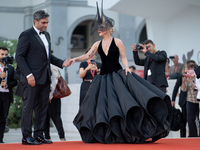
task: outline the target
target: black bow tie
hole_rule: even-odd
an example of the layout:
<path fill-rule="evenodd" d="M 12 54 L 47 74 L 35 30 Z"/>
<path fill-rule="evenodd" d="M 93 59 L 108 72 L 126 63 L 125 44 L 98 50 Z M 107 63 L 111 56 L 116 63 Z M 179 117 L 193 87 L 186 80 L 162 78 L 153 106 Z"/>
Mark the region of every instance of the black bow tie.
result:
<path fill-rule="evenodd" d="M 40 31 L 39 33 L 40 35 L 45 33 L 43 32 L 45 31 Z"/>

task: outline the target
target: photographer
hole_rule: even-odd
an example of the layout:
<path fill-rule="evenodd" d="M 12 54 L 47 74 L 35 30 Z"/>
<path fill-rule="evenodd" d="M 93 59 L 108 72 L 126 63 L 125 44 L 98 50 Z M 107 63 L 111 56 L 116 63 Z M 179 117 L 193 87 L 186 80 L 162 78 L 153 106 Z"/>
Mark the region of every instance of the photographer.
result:
<path fill-rule="evenodd" d="M 173 64 L 170 68 L 170 72 L 169 79 L 176 79 L 180 76 L 178 75 L 181 75 L 184 65 L 185 64 L 179 63 L 179 60 L 178 55 L 175 55 L 168 57 L 172 60 Z"/>
<path fill-rule="evenodd" d="M 135 64 L 140 66 L 144 66 L 144 78 L 151 83 L 157 87 L 164 92 L 166 92 L 166 87 L 168 87 L 167 78 L 166 80 L 165 71 L 165 66 L 167 58 L 167 55 L 165 51 L 157 51 L 155 47 L 155 45 L 152 40 L 145 40 L 142 45 L 137 44 L 133 44 L 132 49 L 133 49 L 133 53 Z M 138 55 L 138 51 L 142 51 L 146 56 L 146 58 L 144 59 L 140 59 Z"/>
<path fill-rule="evenodd" d="M 87 61 L 81 62 L 79 69 L 79 74 L 81 79 L 82 77 L 83 81 L 81 85 L 80 92 L 80 97 L 79 106 L 80 106 L 86 94 L 93 79 L 95 75 L 99 74 L 100 72 L 101 63 L 99 63 L 95 61 L 96 57 L 96 55 L 92 56 L 94 57 L 88 59 Z M 87 53 L 89 50 L 89 49 L 85 52 Z"/>
<path fill-rule="evenodd" d="M 195 90 L 196 83 L 195 78 L 196 77 L 191 78 L 187 78 L 183 76 L 182 79 L 182 91 L 187 92 L 187 100 L 186 105 L 187 115 L 187 119 L 189 130 L 189 136 L 187 137 L 198 137 L 199 133 L 199 131 L 196 124 L 196 118 L 199 118 L 199 101 L 197 99 L 197 92 L 199 91 Z M 193 70 L 198 67 L 197 66 L 196 64 L 189 64 L 188 66 L 188 70 Z"/>
<path fill-rule="evenodd" d="M 13 93 L 12 88 L 17 85 L 17 81 L 13 78 L 14 74 L 14 67 L 13 67 L 10 65 L 7 64 L 12 64 L 13 60 L 13 58 L 8 56 L 8 49 L 5 47 L 0 47 L 0 80 L 1 84 L 0 89 L 0 143 L 3 143 L 3 139 L 6 122 L 6 119 L 9 111 L 10 103 L 13 102 Z"/>

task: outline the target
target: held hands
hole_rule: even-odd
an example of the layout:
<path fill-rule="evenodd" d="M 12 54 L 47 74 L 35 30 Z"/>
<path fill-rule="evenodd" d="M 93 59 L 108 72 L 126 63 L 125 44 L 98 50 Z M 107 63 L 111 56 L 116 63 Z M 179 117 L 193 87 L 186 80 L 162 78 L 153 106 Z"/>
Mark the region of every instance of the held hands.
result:
<path fill-rule="evenodd" d="M 29 85 L 33 87 L 34 87 L 36 83 L 35 84 L 35 79 L 33 75 L 31 75 L 31 76 L 27 78 L 28 82 Z"/>
<path fill-rule="evenodd" d="M 64 67 L 68 67 L 75 62 L 75 60 L 70 58 L 68 58 L 68 59 L 64 61 L 63 66 Z"/>

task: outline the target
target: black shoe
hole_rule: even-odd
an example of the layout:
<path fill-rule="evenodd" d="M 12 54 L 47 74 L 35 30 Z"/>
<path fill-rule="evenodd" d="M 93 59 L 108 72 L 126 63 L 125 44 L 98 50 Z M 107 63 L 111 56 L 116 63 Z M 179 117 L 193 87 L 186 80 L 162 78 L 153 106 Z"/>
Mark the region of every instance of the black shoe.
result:
<path fill-rule="evenodd" d="M 0 144 L 4 143 L 3 140 L 0 140 Z"/>
<path fill-rule="evenodd" d="M 39 145 L 43 143 L 39 142 L 33 138 L 31 137 L 27 137 L 29 138 L 23 138 L 22 141 L 22 145 Z"/>
<path fill-rule="evenodd" d="M 44 138 L 44 137 L 39 136 L 35 138 L 37 141 L 42 143 L 43 144 L 51 144 L 52 142 L 53 141 L 49 141 Z"/>

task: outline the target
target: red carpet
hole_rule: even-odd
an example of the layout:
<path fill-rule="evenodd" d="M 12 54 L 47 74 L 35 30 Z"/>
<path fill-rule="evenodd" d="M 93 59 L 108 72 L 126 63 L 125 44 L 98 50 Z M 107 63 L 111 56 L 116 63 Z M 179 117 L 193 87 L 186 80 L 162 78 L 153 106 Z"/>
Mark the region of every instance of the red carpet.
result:
<path fill-rule="evenodd" d="M 76 141 L 58 142 L 54 142 L 53 144 L 49 144 L 35 145 L 34 146 L 28 145 L 22 145 L 21 143 L 5 144 L 0 144 L 0 150 L 199 150 L 200 148 L 200 138 L 193 138 L 177 139 L 173 138 L 175 139 L 161 139 L 154 143 L 138 144 L 96 144 L 98 143 L 92 144 L 86 144 L 80 141 Z"/>

